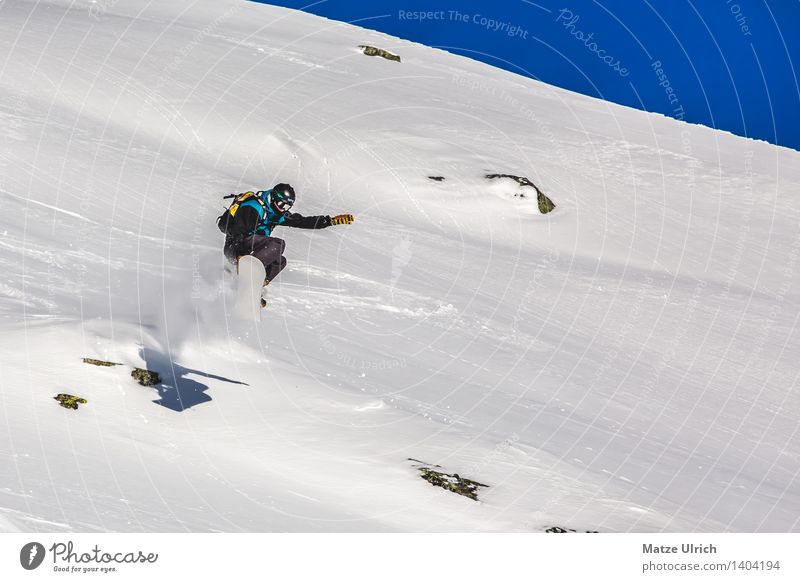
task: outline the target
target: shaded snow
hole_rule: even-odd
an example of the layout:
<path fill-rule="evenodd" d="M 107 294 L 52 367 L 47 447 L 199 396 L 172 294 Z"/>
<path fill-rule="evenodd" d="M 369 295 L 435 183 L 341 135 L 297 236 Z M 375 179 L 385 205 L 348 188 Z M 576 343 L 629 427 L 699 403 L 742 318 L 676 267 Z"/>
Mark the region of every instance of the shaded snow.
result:
<path fill-rule="evenodd" d="M 301 13 L 235 0 L 176 3 L 5 0 L 0 6 L 0 221 L 0 531 L 541 531 L 548 526 L 605 531 L 798 531 L 800 510 L 798 413 L 800 153 L 577 95 L 427 47 Z M 214 224 L 226 194 L 280 182 L 293 183 L 301 214 L 354 212 L 356 224 L 317 232 L 282 229 L 290 266 L 269 289 L 270 306 L 259 326 L 247 326 L 228 317 L 231 278 L 223 272 L 222 239 Z M 431 486 L 419 477 L 408 456 L 488 485 L 478 503 Z M 518 185 L 486 181 L 485 173 L 525 174 L 555 201 L 556 212 L 539 216 L 534 199 L 514 198 Z M 165 378 L 161 387 L 144 388 L 129 378 L 132 367 L 150 367 Z M 373 44 L 402 55 L 402 64 L 360 55 L 357 44 Z M 77 412 L 58 407 L 51 397 L 63 391 L 88 399 Z M 103 369 L 81 363 L 82 356 L 124 363 Z"/>

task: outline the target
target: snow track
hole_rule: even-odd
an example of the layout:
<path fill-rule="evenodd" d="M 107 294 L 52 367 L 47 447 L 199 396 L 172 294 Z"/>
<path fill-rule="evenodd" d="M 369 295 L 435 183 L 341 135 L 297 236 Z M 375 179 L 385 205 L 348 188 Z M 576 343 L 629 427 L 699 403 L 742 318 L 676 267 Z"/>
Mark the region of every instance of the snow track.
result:
<path fill-rule="evenodd" d="M 317 17 L 239 0 L 174 3 L 4 0 L 0 6 L 0 269 L 0 531 L 541 531 L 550 525 L 598 531 L 800 531 L 800 459 L 798 368 L 800 153 L 580 96 L 430 48 Z M 269 308 L 258 326 L 230 318 L 232 284 L 214 222 L 228 193 L 269 187 L 280 180 L 295 185 L 301 214 L 355 213 L 357 223 L 316 232 L 280 229 L 290 265 L 268 289 Z M 424 483 L 408 458 L 420 459 L 488 485 L 476 503 Z M 528 176 L 558 205 L 545 217 L 512 180 L 486 180 L 490 172 Z M 400 64 L 363 56 L 355 47 L 368 42 L 402 55 Z M 149 367 L 162 375 L 161 385 L 143 388 L 130 377 L 134 367 Z M 77 411 L 60 408 L 52 397 L 62 391 L 88 399 Z M 109 368 L 86 365 L 83 356 L 120 362 Z"/>

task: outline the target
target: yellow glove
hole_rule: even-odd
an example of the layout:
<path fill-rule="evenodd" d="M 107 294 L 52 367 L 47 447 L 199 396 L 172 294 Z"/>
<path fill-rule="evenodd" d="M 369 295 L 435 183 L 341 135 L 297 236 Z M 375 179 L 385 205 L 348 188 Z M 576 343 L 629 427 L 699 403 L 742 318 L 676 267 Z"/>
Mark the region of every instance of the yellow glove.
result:
<path fill-rule="evenodd" d="M 354 221 L 354 216 L 351 214 L 341 214 L 331 218 L 331 225 L 352 224 Z"/>

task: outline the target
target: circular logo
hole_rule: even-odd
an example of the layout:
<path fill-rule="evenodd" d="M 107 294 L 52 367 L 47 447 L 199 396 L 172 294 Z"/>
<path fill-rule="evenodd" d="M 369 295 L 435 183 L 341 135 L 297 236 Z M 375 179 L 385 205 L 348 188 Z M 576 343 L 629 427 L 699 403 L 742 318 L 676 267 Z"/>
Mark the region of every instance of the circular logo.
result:
<path fill-rule="evenodd" d="M 33 570 L 40 566 L 44 559 L 46 552 L 44 546 L 37 542 L 30 542 L 23 546 L 20 552 L 20 562 L 23 568 L 27 570 Z"/>

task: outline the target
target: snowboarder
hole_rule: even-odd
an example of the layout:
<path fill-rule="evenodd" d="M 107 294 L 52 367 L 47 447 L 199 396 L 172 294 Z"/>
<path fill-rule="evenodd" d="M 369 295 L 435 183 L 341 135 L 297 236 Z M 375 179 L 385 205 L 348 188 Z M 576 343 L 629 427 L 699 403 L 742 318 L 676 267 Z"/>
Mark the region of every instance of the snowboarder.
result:
<path fill-rule="evenodd" d="M 227 211 L 217 219 L 220 230 L 226 234 L 224 249 L 224 255 L 233 265 L 237 264 L 239 258 L 246 255 L 252 255 L 264 264 L 266 272 L 265 286 L 275 279 L 286 265 L 286 259 L 283 255 L 286 242 L 270 235 L 277 225 L 308 229 L 322 229 L 333 225 L 350 224 L 354 222 L 353 214 L 341 214 L 333 217 L 325 215 L 305 217 L 299 214 L 290 212 L 296 197 L 294 189 L 289 184 L 281 183 L 269 190 L 256 192 L 248 192 L 235 196 L 235 201 Z"/>

